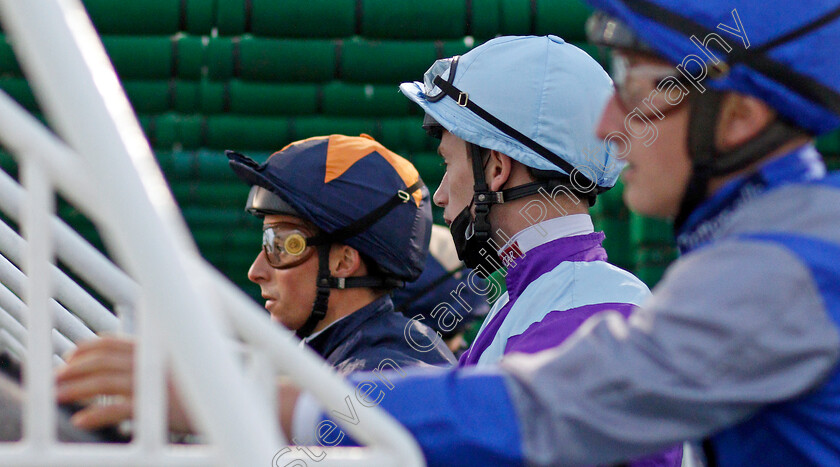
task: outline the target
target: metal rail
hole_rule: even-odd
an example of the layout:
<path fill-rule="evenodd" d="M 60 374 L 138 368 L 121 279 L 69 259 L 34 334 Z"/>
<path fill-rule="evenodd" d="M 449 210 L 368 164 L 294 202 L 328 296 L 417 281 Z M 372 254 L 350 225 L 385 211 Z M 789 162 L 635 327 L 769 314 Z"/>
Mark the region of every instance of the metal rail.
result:
<path fill-rule="evenodd" d="M 269 465 L 280 452 L 284 461 L 307 460 L 305 452 L 288 448 L 277 422 L 266 374 L 286 374 L 329 407 L 341 407 L 353 389 L 326 367 L 312 351 L 300 347 L 291 333 L 271 324 L 264 311 L 200 258 L 101 44 L 79 0 L 0 0 L 0 18 L 38 100 L 58 138 L 0 92 L 0 139 L 19 161 L 21 185 L 0 171 L 0 207 L 21 226 L 22 239 L 9 225 L 0 225 L 0 282 L 0 343 L 24 361 L 26 397 L 23 440 L 0 444 L 0 466 L 60 465 L 75 466 L 172 465 Z M 124 328 L 136 328 L 136 416 L 133 442 L 124 445 L 66 444 L 56 441 L 53 370 L 60 352 L 96 331 Z M 421 451 L 406 430 L 378 408 L 371 408 L 357 425 L 343 423 L 343 428 L 367 447 L 322 449 L 326 456 L 319 466 L 423 466 Z M 204 445 L 177 446 L 167 443 L 165 372 L 170 361 L 188 410 L 208 442 Z M 96 224 L 117 267 L 54 216 L 56 192 L 75 205 Z M 54 265 L 57 258 L 110 301 L 115 310 L 133 310 L 116 321 L 107 308 L 89 296 Z M 251 372 L 228 341 L 240 338 L 254 354 Z"/>

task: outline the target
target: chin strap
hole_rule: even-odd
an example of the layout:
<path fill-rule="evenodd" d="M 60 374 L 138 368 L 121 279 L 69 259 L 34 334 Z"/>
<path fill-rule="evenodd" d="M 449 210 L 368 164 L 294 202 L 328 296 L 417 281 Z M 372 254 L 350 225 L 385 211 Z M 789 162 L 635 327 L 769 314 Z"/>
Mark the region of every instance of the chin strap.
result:
<path fill-rule="evenodd" d="M 404 281 L 391 277 L 381 277 L 373 276 L 338 278 L 330 275 L 329 264 L 329 257 L 330 245 L 318 245 L 319 265 L 316 298 L 313 304 L 312 311 L 304 325 L 295 334 L 302 339 L 309 336 L 320 321 L 326 316 L 331 289 L 366 288 L 382 288 L 389 289 L 403 287 Z"/>
<path fill-rule="evenodd" d="M 768 123 L 756 136 L 739 146 L 724 152 L 717 150 L 715 140 L 718 117 L 724 93 L 713 89 L 707 89 L 705 93 L 694 97 L 692 101 L 688 136 L 689 152 L 692 162 L 692 173 L 681 201 L 680 207 L 674 222 L 674 229 L 677 234 L 692 212 L 708 197 L 708 184 L 711 178 L 730 174 L 743 169 L 774 151 L 795 137 L 808 136 L 805 131 L 778 117 Z"/>
<path fill-rule="evenodd" d="M 570 177 L 559 172 L 535 170 L 531 172 L 536 176 L 547 179 L 532 182 L 499 191 L 491 191 L 486 181 L 480 146 L 467 142 L 472 162 L 472 167 L 474 178 L 474 187 L 473 203 L 475 207 L 475 215 L 473 225 L 473 235 L 477 235 L 479 240 L 488 241 L 491 237 L 491 226 L 489 220 L 489 212 L 492 205 L 500 204 L 540 193 L 541 189 L 552 195 L 555 188 L 563 186 L 573 190 L 575 185 Z M 610 189 L 597 186 L 591 193 L 583 195 L 590 206 L 594 204 L 596 195 Z"/>
<path fill-rule="evenodd" d="M 491 228 L 489 220 L 489 213 L 492 205 L 503 203 L 504 199 L 499 199 L 501 193 L 490 191 L 485 179 L 484 170 L 480 146 L 471 143 L 467 143 L 472 161 L 472 166 L 474 178 L 474 191 L 473 202 L 475 206 L 475 216 L 473 224 L 473 234 L 477 240 L 484 242 L 488 241 L 491 237 Z"/>
<path fill-rule="evenodd" d="M 317 245 L 319 265 L 317 280 L 317 291 L 315 300 L 313 304 L 312 310 L 307 320 L 302 327 L 298 329 L 296 333 L 298 337 L 302 339 L 309 336 L 320 321 L 326 316 L 330 292 L 330 280 L 329 259 L 330 245 Z"/>
<path fill-rule="evenodd" d="M 416 182 L 404 190 L 400 190 L 387 201 L 364 216 L 348 225 L 329 234 L 320 233 L 312 238 L 311 244 L 317 245 L 319 265 L 317 280 L 317 292 L 312 311 L 303 326 L 295 334 L 302 339 L 309 336 L 321 320 L 326 316 L 331 289 L 364 288 L 379 288 L 390 289 L 404 286 L 404 281 L 391 276 L 373 276 L 338 278 L 331 276 L 329 265 L 329 255 L 332 244 L 341 242 L 360 233 L 399 205 L 411 201 L 413 193 L 425 186 L 420 178 Z"/>

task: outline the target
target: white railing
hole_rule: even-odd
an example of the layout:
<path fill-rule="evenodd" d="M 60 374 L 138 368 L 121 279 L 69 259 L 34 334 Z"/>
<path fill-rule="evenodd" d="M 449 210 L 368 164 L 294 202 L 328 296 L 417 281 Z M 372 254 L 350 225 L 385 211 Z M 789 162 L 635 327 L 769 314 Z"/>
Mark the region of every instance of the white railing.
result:
<path fill-rule="evenodd" d="M 0 173 L 0 210 L 20 225 L 21 236 L 5 223 L 0 226 L 0 344 L 23 362 L 25 398 L 22 441 L 0 444 L 0 466 L 234 465 L 239 466 L 269 465 L 287 444 L 277 424 L 271 391 L 266 390 L 266 374 L 285 374 L 330 407 L 343 407 L 353 389 L 323 365 L 323 361 L 308 349 L 299 347 L 294 335 L 270 323 L 264 311 L 200 258 L 101 44 L 79 0 L 0 0 L 0 18 L 56 137 L 5 95 L 0 92 L 0 142 L 14 154 L 20 168 L 20 185 L 5 173 Z M 62 364 L 60 354 L 97 331 L 133 330 L 137 337 L 135 422 L 132 441 L 124 445 L 63 443 L 56 441 L 53 366 Z M 379 409 L 372 409 L 357 425 L 347 424 L 342 428 L 367 447 L 322 449 L 326 456 L 318 465 L 365 466 L 424 465 L 418 446 L 405 430 Z M 167 444 L 165 364 L 170 361 L 189 413 L 208 442 L 189 446 Z M 55 193 L 72 203 L 96 225 L 119 268 L 55 216 Z M 55 257 L 111 303 L 120 320 L 55 266 Z M 251 349 L 253 371 L 248 371 L 232 342 L 239 340 Z M 306 452 L 292 450 L 283 454 L 284 466 L 298 458 L 305 466 Z M 262 375 L 258 382 L 248 375 Z"/>

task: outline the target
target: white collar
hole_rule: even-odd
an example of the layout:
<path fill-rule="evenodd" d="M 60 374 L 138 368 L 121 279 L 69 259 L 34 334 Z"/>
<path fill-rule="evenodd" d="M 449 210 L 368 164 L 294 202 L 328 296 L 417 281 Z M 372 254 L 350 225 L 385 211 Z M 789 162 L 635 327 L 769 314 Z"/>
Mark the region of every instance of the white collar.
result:
<path fill-rule="evenodd" d="M 500 257 L 505 257 L 504 252 L 515 245 L 520 255 L 538 246 L 560 238 L 587 234 L 595 232 L 591 217 L 587 214 L 574 214 L 546 220 L 530 226 L 514 234 L 510 239 L 499 251 Z"/>

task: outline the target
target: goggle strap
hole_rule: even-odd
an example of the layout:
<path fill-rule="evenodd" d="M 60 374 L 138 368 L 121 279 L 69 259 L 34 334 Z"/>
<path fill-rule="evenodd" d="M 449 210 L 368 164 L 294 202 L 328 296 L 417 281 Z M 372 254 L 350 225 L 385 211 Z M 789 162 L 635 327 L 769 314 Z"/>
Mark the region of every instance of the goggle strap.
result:
<path fill-rule="evenodd" d="M 741 63 L 759 72 L 810 100 L 821 105 L 840 116 L 840 93 L 811 77 L 793 70 L 787 65 L 778 62 L 767 56 L 764 52 L 811 32 L 840 17 L 840 7 L 778 38 L 749 50 L 734 49 L 728 54 L 731 58 L 729 64 Z M 648 19 L 688 36 L 703 37 L 710 32 L 705 26 L 647 0 L 626 1 L 625 6 Z"/>
<path fill-rule="evenodd" d="M 324 236 L 319 234 L 314 236 L 305 238 L 306 244 L 307 247 L 311 246 L 315 246 L 326 245 L 332 242 Z"/>
<path fill-rule="evenodd" d="M 328 279 L 330 288 L 341 290 L 351 288 L 399 288 L 404 286 L 404 281 L 391 277 L 386 277 L 368 276 L 340 278 L 330 276 Z"/>
<path fill-rule="evenodd" d="M 579 186 L 584 187 L 593 186 L 597 186 L 571 164 L 558 156 L 546 148 L 494 116 L 485 110 L 469 98 L 468 94 L 462 92 L 453 85 L 444 80 L 439 76 L 435 78 L 434 83 L 448 96 L 455 100 L 459 105 L 468 109 L 504 133 L 518 141 L 567 173 L 571 176 L 580 180 Z"/>
<path fill-rule="evenodd" d="M 352 237 L 365 230 L 376 221 L 401 204 L 407 202 L 405 198 L 407 194 L 410 198 L 412 194 L 424 186 L 423 180 L 418 178 L 416 182 L 404 190 L 401 190 L 396 193 L 387 201 L 364 216 L 348 225 L 333 232 L 319 234 L 311 238 L 312 245 L 321 245 L 331 243 L 340 242 L 348 238 Z"/>
<path fill-rule="evenodd" d="M 754 54 L 761 53 L 786 43 L 820 28 L 840 17 L 840 6 L 830 12 L 797 29 L 775 39 L 755 48 L 751 52 Z"/>

